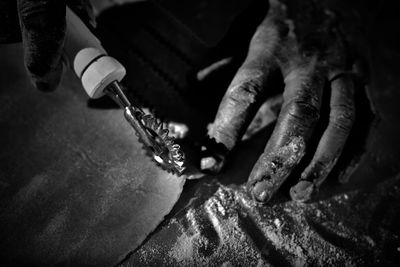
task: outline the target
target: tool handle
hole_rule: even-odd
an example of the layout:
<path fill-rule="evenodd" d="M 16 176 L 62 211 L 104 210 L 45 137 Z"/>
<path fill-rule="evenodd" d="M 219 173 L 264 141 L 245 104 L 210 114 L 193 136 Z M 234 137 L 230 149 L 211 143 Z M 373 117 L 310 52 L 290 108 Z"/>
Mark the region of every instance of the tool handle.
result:
<path fill-rule="evenodd" d="M 84 88 L 89 97 L 94 98 L 100 97 L 105 94 L 104 90 L 108 85 L 115 81 L 121 81 L 126 73 L 125 68 L 115 59 L 107 55 L 106 50 L 102 47 L 100 42 L 73 11 L 71 11 L 67 6 L 66 13 L 66 37 L 64 47 L 64 53 L 73 67 L 75 73 L 81 81 Z"/>

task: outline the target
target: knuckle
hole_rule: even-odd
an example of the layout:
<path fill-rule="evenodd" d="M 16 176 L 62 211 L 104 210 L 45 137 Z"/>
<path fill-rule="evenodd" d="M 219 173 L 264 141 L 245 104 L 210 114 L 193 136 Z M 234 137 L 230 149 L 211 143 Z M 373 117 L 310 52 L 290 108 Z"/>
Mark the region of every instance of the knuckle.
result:
<path fill-rule="evenodd" d="M 228 90 L 228 94 L 229 98 L 235 102 L 252 104 L 256 102 L 258 100 L 262 90 L 262 82 L 258 79 L 250 79 L 240 83 L 239 85 L 233 86 Z"/>
<path fill-rule="evenodd" d="M 326 179 L 328 175 L 331 171 L 335 165 L 337 161 L 339 155 L 335 154 L 333 155 L 325 155 L 325 156 L 318 159 L 313 160 L 311 163 L 301 175 L 302 179 L 305 179 L 313 181 L 313 182 L 316 186 L 320 186 L 322 182 Z"/>
<path fill-rule="evenodd" d="M 268 18 L 262 25 L 263 27 L 258 31 L 256 31 L 256 34 L 263 37 L 267 42 L 272 37 L 281 39 L 287 36 L 290 30 L 290 26 L 287 21 L 285 21 L 281 19 L 273 17 L 274 18 Z"/>
<path fill-rule="evenodd" d="M 289 21 L 285 21 L 280 19 L 274 19 L 273 23 L 272 23 L 279 37 L 282 38 L 286 37 L 291 29 L 291 25 L 290 25 Z"/>
<path fill-rule="evenodd" d="M 346 132 L 350 131 L 353 124 L 355 120 L 355 111 L 353 107 L 352 106 L 344 105 L 339 105 L 332 108 L 330 116 L 330 121 L 334 128 L 340 129 Z"/>
<path fill-rule="evenodd" d="M 29 19 L 44 12 L 46 8 L 46 5 L 48 5 L 48 1 L 19 1 L 19 12 L 22 19 L 30 21 L 29 20 Z"/>
<path fill-rule="evenodd" d="M 65 14 L 65 5 L 62 4 L 62 1 L 54 0 L 56 1 L 45 0 L 47 1 L 41 0 L 43 1 L 19 1 L 18 5 L 19 9 L 19 13 L 24 26 L 27 30 L 40 28 L 45 26 L 58 26 L 57 20 L 61 22 L 62 15 Z M 49 17 L 52 23 L 49 25 L 49 21 L 48 19 Z"/>
<path fill-rule="evenodd" d="M 295 98 L 290 101 L 287 105 L 288 112 L 290 116 L 294 117 L 300 120 L 306 120 L 311 122 L 315 122 L 319 120 L 320 116 L 320 111 L 318 106 L 314 103 L 313 102 L 303 98 Z"/>
<path fill-rule="evenodd" d="M 315 160 L 309 165 L 313 166 L 314 169 L 327 169 L 329 164 L 327 162 L 330 160 L 325 158 L 324 158 L 320 158 Z"/>

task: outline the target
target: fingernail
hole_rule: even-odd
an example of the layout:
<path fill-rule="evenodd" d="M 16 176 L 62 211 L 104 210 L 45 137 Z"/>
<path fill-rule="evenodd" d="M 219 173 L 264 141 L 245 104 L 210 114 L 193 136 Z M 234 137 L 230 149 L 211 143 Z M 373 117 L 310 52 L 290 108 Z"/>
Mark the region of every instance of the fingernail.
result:
<path fill-rule="evenodd" d="M 267 181 L 263 180 L 264 181 L 260 181 L 255 184 L 252 189 L 252 194 L 254 199 L 260 202 L 266 202 L 270 199 L 271 195 L 268 192 L 268 186 Z"/>
<path fill-rule="evenodd" d="M 312 182 L 304 180 L 301 180 L 294 186 L 290 189 L 290 195 L 292 199 L 293 200 L 299 202 L 305 202 L 311 199 L 312 194 L 314 190 L 314 185 Z"/>
<path fill-rule="evenodd" d="M 201 158 L 200 167 L 203 172 L 208 172 L 214 174 L 220 172 L 224 165 L 224 160 L 222 159 L 217 159 L 214 157 L 211 156 L 207 157 Z"/>

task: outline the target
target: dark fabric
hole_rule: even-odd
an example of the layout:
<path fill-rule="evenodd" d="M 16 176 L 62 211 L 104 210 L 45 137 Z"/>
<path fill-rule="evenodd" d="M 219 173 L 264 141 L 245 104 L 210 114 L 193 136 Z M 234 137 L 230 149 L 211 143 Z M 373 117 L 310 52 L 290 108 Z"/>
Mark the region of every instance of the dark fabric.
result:
<path fill-rule="evenodd" d="M 21 41 L 21 34 L 19 24 L 17 9 L 17 0 L 2 0 L 0 3 L 0 43 L 12 43 Z"/>

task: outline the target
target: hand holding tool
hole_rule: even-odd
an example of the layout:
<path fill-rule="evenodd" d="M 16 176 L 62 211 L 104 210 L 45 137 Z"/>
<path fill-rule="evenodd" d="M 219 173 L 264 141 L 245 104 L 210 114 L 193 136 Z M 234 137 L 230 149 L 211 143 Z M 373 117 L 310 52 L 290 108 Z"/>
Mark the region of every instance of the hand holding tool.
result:
<path fill-rule="evenodd" d="M 146 114 L 140 107 L 129 101 L 124 93 L 120 82 L 126 74 L 125 68 L 115 59 L 107 55 L 105 49 L 101 46 L 100 42 L 74 13 L 67 6 L 66 19 L 67 23 L 65 44 L 64 49 L 69 62 L 73 63 L 73 68 L 87 94 L 92 98 L 98 98 L 106 94 L 116 101 L 124 110 L 124 115 L 126 119 L 135 130 L 137 135 L 151 158 L 157 163 L 157 165 L 170 172 L 181 175 L 184 170 L 184 155 L 180 149 L 179 145 L 174 143 L 174 138 L 169 136 L 168 131 L 162 123 L 151 114 Z"/>

